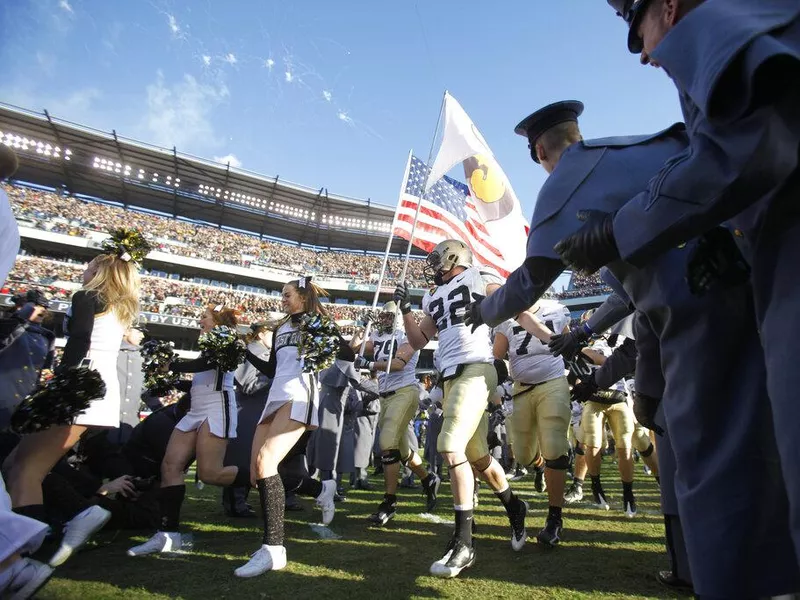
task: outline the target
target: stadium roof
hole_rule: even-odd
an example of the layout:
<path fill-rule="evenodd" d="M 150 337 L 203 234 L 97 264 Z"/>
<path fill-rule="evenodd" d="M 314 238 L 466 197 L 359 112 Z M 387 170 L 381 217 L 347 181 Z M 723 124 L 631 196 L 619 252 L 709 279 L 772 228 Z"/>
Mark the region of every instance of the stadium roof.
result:
<path fill-rule="evenodd" d="M 42 114 L 0 103 L 0 137 L 17 151 L 20 162 L 17 179 L 52 188 L 64 188 L 73 194 L 118 202 L 127 207 L 136 207 L 312 246 L 363 251 L 384 252 L 394 212 L 393 206 L 330 194 L 326 188 L 315 189 L 224 165 L 178 152 L 176 148 L 161 148 L 118 136 L 115 131 L 108 133 L 54 118 L 45 110 Z M 407 242 L 396 237 L 391 245 L 393 254 L 405 252 Z"/>

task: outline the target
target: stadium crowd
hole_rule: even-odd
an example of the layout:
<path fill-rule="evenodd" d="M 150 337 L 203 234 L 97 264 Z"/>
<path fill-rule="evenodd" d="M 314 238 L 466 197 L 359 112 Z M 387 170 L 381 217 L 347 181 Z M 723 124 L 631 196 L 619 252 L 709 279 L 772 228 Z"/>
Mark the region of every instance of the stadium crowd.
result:
<path fill-rule="evenodd" d="M 280 297 L 209 286 L 148 275 L 143 275 L 142 280 L 141 309 L 145 312 L 200 318 L 208 304 L 222 304 L 239 311 L 241 323 L 248 324 L 263 320 L 272 312 L 280 312 Z M 32 288 L 43 289 L 51 299 L 68 301 L 74 293 L 72 287 L 64 286 L 62 282 L 79 284 L 86 265 L 82 263 L 68 263 L 40 257 L 20 256 L 0 293 L 7 294 L 23 293 Z M 363 318 L 370 307 L 361 305 L 330 304 L 326 305 L 332 316 L 338 321 L 354 321 Z"/>
<path fill-rule="evenodd" d="M 161 252 L 242 266 L 254 264 L 300 273 L 311 273 L 346 279 L 356 283 L 377 282 L 382 260 L 381 256 L 341 252 L 318 251 L 264 239 L 258 237 L 156 215 L 148 214 L 41 190 L 6 184 L 0 184 L 11 200 L 14 213 L 17 219 L 36 228 L 77 237 L 85 237 L 89 231 L 104 232 L 121 227 L 135 227 L 145 232 L 155 249 Z M 424 283 L 421 260 L 410 260 L 407 279 L 414 284 Z M 402 270 L 402 259 L 390 259 L 387 268 L 388 281 L 393 282 Z"/>

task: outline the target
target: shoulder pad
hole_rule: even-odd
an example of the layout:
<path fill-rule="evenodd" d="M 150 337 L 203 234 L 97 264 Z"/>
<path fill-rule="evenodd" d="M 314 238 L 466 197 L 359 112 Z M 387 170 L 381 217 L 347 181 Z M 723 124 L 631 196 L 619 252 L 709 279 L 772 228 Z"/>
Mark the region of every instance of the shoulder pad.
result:
<path fill-rule="evenodd" d="M 633 146 L 649 142 L 653 140 L 680 132 L 685 132 L 685 124 L 678 122 L 663 130 L 655 133 L 646 135 L 628 136 L 610 137 L 588 140 L 583 140 L 583 145 L 588 148 L 619 148 Z"/>

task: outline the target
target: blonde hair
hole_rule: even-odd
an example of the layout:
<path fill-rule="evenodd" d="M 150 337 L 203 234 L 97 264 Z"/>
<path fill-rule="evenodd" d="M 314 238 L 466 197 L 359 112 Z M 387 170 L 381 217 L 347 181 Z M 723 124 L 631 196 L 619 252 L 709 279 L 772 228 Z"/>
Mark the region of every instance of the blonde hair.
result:
<path fill-rule="evenodd" d="M 96 293 L 108 311 L 112 312 L 123 325 L 129 326 L 139 319 L 139 295 L 141 280 L 136 265 L 129 261 L 125 261 L 115 255 L 103 254 L 96 257 L 93 261 L 97 267 L 97 271 L 90 281 L 84 286 L 85 290 Z"/>

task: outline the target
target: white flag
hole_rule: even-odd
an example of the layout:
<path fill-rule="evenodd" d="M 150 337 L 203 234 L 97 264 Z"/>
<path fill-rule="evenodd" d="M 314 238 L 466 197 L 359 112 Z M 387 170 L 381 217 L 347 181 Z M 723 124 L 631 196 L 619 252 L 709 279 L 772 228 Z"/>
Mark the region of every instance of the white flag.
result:
<path fill-rule="evenodd" d="M 428 177 L 426 189 L 430 188 L 459 162 L 463 164 L 466 181 L 475 200 L 476 209 L 491 237 L 492 243 L 502 254 L 509 271 L 513 271 L 525 261 L 528 224 L 522 213 L 519 201 L 509 181 L 480 132 L 456 99 L 446 92 L 444 103 L 444 125 L 442 141 Z"/>

